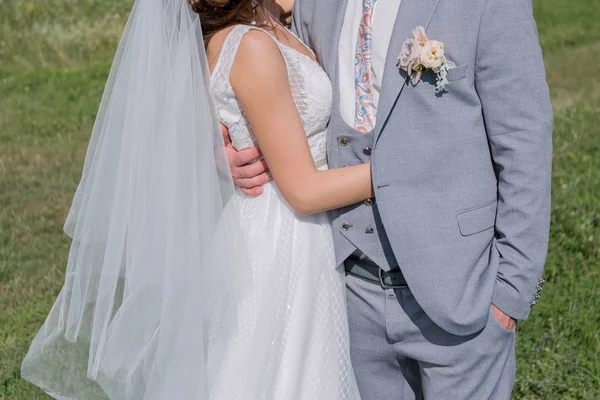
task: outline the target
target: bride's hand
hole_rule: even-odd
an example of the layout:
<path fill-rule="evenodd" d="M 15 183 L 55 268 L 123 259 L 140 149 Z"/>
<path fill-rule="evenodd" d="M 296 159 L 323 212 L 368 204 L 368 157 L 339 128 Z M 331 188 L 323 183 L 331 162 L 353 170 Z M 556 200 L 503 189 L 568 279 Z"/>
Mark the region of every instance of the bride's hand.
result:
<path fill-rule="evenodd" d="M 221 124 L 221 130 L 223 134 L 225 146 L 234 183 L 241 188 L 242 192 L 248 196 L 255 197 L 263 193 L 262 186 L 272 180 L 266 163 L 262 157 L 260 150 L 256 147 L 247 148 L 239 151 L 233 146 L 230 138 L 228 129 L 225 125 Z"/>

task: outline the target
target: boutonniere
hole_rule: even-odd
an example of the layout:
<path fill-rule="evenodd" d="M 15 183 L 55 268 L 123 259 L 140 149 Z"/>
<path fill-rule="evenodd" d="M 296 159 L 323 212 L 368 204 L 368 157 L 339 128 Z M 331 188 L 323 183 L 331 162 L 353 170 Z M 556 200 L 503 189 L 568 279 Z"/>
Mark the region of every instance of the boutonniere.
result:
<path fill-rule="evenodd" d="M 444 47 L 444 43 L 440 41 L 428 39 L 423 26 L 419 26 L 412 31 L 414 37 L 404 41 L 398 60 L 398 67 L 402 70 L 406 71 L 413 85 L 416 85 L 421 79 L 423 72 L 430 70 L 436 74 L 436 93 L 442 92 L 449 83 L 447 77 L 448 69 L 456 67 L 454 63 L 445 57 Z"/>

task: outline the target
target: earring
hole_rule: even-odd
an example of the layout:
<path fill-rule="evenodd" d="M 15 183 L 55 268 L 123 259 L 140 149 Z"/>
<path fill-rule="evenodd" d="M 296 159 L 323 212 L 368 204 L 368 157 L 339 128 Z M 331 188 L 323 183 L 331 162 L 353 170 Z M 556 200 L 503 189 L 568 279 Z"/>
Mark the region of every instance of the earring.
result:
<path fill-rule="evenodd" d="M 257 24 L 256 17 L 256 9 L 258 5 L 254 2 L 252 2 L 253 21 L 252 19 L 251 24 L 253 26 L 255 26 Z"/>

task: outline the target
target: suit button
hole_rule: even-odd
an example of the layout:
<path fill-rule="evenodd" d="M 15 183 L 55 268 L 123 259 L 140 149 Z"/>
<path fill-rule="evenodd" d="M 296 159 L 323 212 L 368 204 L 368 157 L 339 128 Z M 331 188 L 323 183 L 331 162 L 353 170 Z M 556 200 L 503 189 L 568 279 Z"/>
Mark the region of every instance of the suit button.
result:
<path fill-rule="evenodd" d="M 364 205 L 368 206 L 372 206 L 373 202 L 373 200 L 371 199 L 367 199 L 363 201 Z"/>
<path fill-rule="evenodd" d="M 369 147 L 364 147 L 363 149 L 363 153 L 368 156 L 370 156 L 372 152 L 372 149 Z"/>
<path fill-rule="evenodd" d="M 373 228 L 369 226 L 369 227 L 366 228 L 365 233 L 368 234 L 372 234 L 374 233 L 374 229 Z"/>
<path fill-rule="evenodd" d="M 340 137 L 338 140 L 339 144 L 343 146 L 347 146 L 349 143 L 349 139 L 345 137 Z"/>
<path fill-rule="evenodd" d="M 342 230 L 347 231 L 352 227 L 352 225 L 346 222 L 342 223 L 341 226 Z"/>

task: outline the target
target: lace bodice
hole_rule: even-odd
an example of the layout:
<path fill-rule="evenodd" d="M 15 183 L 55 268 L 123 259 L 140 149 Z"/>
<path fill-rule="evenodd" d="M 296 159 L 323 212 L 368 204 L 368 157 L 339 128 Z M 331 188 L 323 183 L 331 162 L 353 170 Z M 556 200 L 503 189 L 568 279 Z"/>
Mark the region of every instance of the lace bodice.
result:
<path fill-rule="evenodd" d="M 281 51 L 287 66 L 289 80 L 293 97 L 307 136 L 315 165 L 321 167 L 326 165 L 326 129 L 331 114 L 332 104 L 332 88 L 330 80 L 322 68 L 309 57 L 281 43 L 273 38 Z M 232 65 L 240 43 L 244 35 L 252 29 L 260 30 L 272 36 L 267 32 L 255 27 L 244 25 L 238 25 L 232 29 L 225 41 L 220 55 L 211 77 L 212 87 L 221 121 L 228 127 L 233 144 L 238 150 L 257 145 L 255 137 L 240 105 L 230 84 L 229 77 Z"/>

